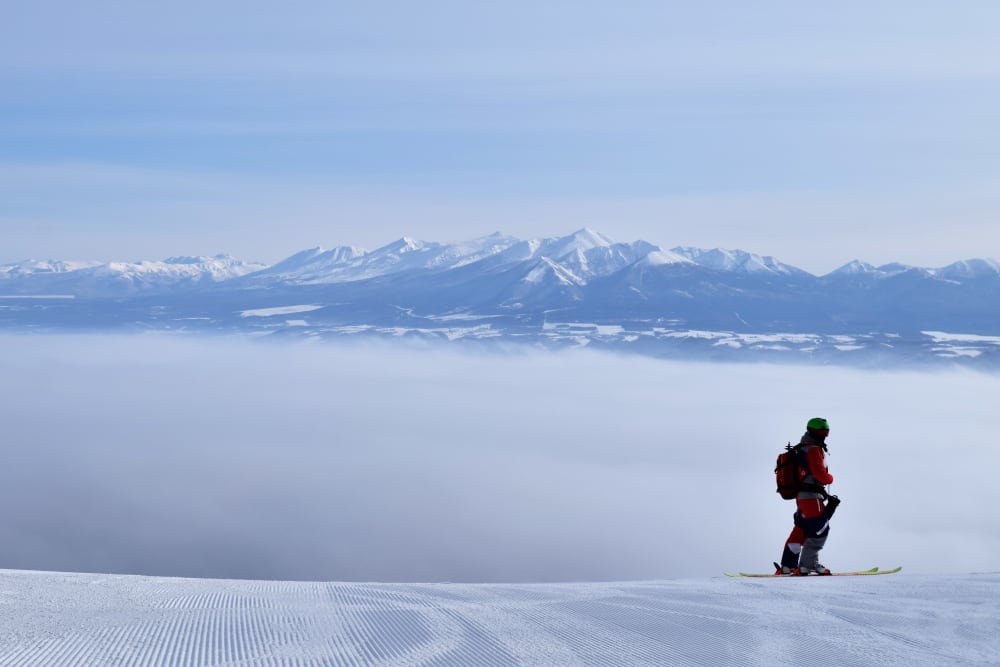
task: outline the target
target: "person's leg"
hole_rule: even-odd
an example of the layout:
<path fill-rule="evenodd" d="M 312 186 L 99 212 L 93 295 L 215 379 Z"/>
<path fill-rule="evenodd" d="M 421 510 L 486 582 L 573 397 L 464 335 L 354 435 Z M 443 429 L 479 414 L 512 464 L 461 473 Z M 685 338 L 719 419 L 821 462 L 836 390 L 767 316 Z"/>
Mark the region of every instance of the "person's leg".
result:
<path fill-rule="evenodd" d="M 803 531 L 805 537 L 799 557 L 798 565 L 801 573 L 805 574 L 827 569 L 819 563 L 818 555 L 824 546 L 829 534 L 829 518 L 821 501 L 817 499 L 811 499 L 807 501 L 798 501 L 799 509 L 799 516 L 798 525 Z"/>
<path fill-rule="evenodd" d="M 799 557 L 805 538 L 804 530 L 796 524 L 785 543 L 780 561 L 780 566 L 779 573 L 789 574 L 798 568 Z"/>
<path fill-rule="evenodd" d="M 800 574 L 807 574 L 813 572 L 825 573 L 827 568 L 819 563 L 818 555 L 824 546 L 828 536 L 828 525 L 823 535 L 806 538 L 803 544 L 800 556 L 799 565 Z"/>

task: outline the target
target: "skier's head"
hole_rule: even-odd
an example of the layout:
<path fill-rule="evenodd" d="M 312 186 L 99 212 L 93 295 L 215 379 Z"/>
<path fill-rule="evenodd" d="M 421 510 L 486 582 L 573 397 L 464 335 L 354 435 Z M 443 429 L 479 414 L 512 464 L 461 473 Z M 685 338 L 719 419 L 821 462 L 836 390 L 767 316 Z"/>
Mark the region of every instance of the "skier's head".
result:
<path fill-rule="evenodd" d="M 829 422 L 824 418 L 814 417 L 807 422 L 807 432 L 821 440 L 825 440 L 829 433 L 830 429 Z"/>

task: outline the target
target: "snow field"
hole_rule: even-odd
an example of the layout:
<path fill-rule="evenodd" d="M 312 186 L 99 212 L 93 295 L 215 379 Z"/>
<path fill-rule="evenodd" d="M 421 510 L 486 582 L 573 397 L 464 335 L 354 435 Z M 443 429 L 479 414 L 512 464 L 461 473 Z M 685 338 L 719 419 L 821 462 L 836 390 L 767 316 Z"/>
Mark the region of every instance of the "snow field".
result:
<path fill-rule="evenodd" d="M 163 578 L 2 570 L 0 574 L 0 664 L 13 666 L 44 665 L 262 665 L 286 667 L 384 665 L 488 666 L 525 665 L 566 666 L 575 665 L 988 665 L 1000 663 L 1000 573 L 933 577 L 902 574 L 879 578 L 748 580 L 712 579 L 609 583 L 527 584 L 406 584 L 285 582 Z"/>

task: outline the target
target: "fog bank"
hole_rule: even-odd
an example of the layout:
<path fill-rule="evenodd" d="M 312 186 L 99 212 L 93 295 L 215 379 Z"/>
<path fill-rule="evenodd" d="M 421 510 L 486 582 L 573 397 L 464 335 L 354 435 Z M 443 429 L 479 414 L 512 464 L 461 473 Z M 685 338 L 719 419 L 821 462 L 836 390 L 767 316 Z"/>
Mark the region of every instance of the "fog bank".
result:
<path fill-rule="evenodd" d="M 6 464 L 0 470 L 0 567 L 230 578 L 411 581 L 533 581 L 671 578 L 767 569 L 780 552 L 794 506 L 774 494 L 771 468 L 783 443 L 798 438 L 808 417 L 823 416 L 832 421 L 829 464 L 842 500 L 823 561 L 834 568 L 904 565 L 910 573 L 993 570 L 1000 537 L 982 513 L 1000 457 L 992 437 L 1000 423 L 995 404 L 1000 378 L 968 372 L 882 373 L 832 368 L 680 363 L 587 352 L 468 353 L 445 347 L 356 344 L 271 344 L 239 339 L 95 336 L 0 337 L 1 405 Z"/>

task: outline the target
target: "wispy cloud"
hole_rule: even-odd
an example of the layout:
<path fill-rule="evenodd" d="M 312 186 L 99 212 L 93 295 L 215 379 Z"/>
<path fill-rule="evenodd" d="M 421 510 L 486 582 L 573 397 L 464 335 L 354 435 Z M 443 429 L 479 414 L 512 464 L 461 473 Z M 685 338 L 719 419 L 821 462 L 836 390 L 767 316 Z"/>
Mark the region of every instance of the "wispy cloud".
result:
<path fill-rule="evenodd" d="M 811 6 L 782 1 L 722 7 L 640 0 L 625 10 L 600 2 L 471 3 L 448 0 L 338 4 L 303 0 L 277 10 L 266 3 L 172 3 L 169 7 L 98 0 L 77 6 L 43 0 L 18 6 L 0 25 L 1 222 L 5 232 L 2 262 L 37 256 L 110 258 L 227 252 L 270 262 L 317 243 L 377 245 L 403 235 L 455 241 L 498 230 L 526 237 L 560 234 L 587 225 L 612 235 L 670 245 L 744 247 L 822 273 L 854 258 L 940 265 L 966 256 L 996 256 L 995 146 L 1000 52 L 994 33 L 1000 8 L 980 2 L 918 7 L 900 1 Z"/>

